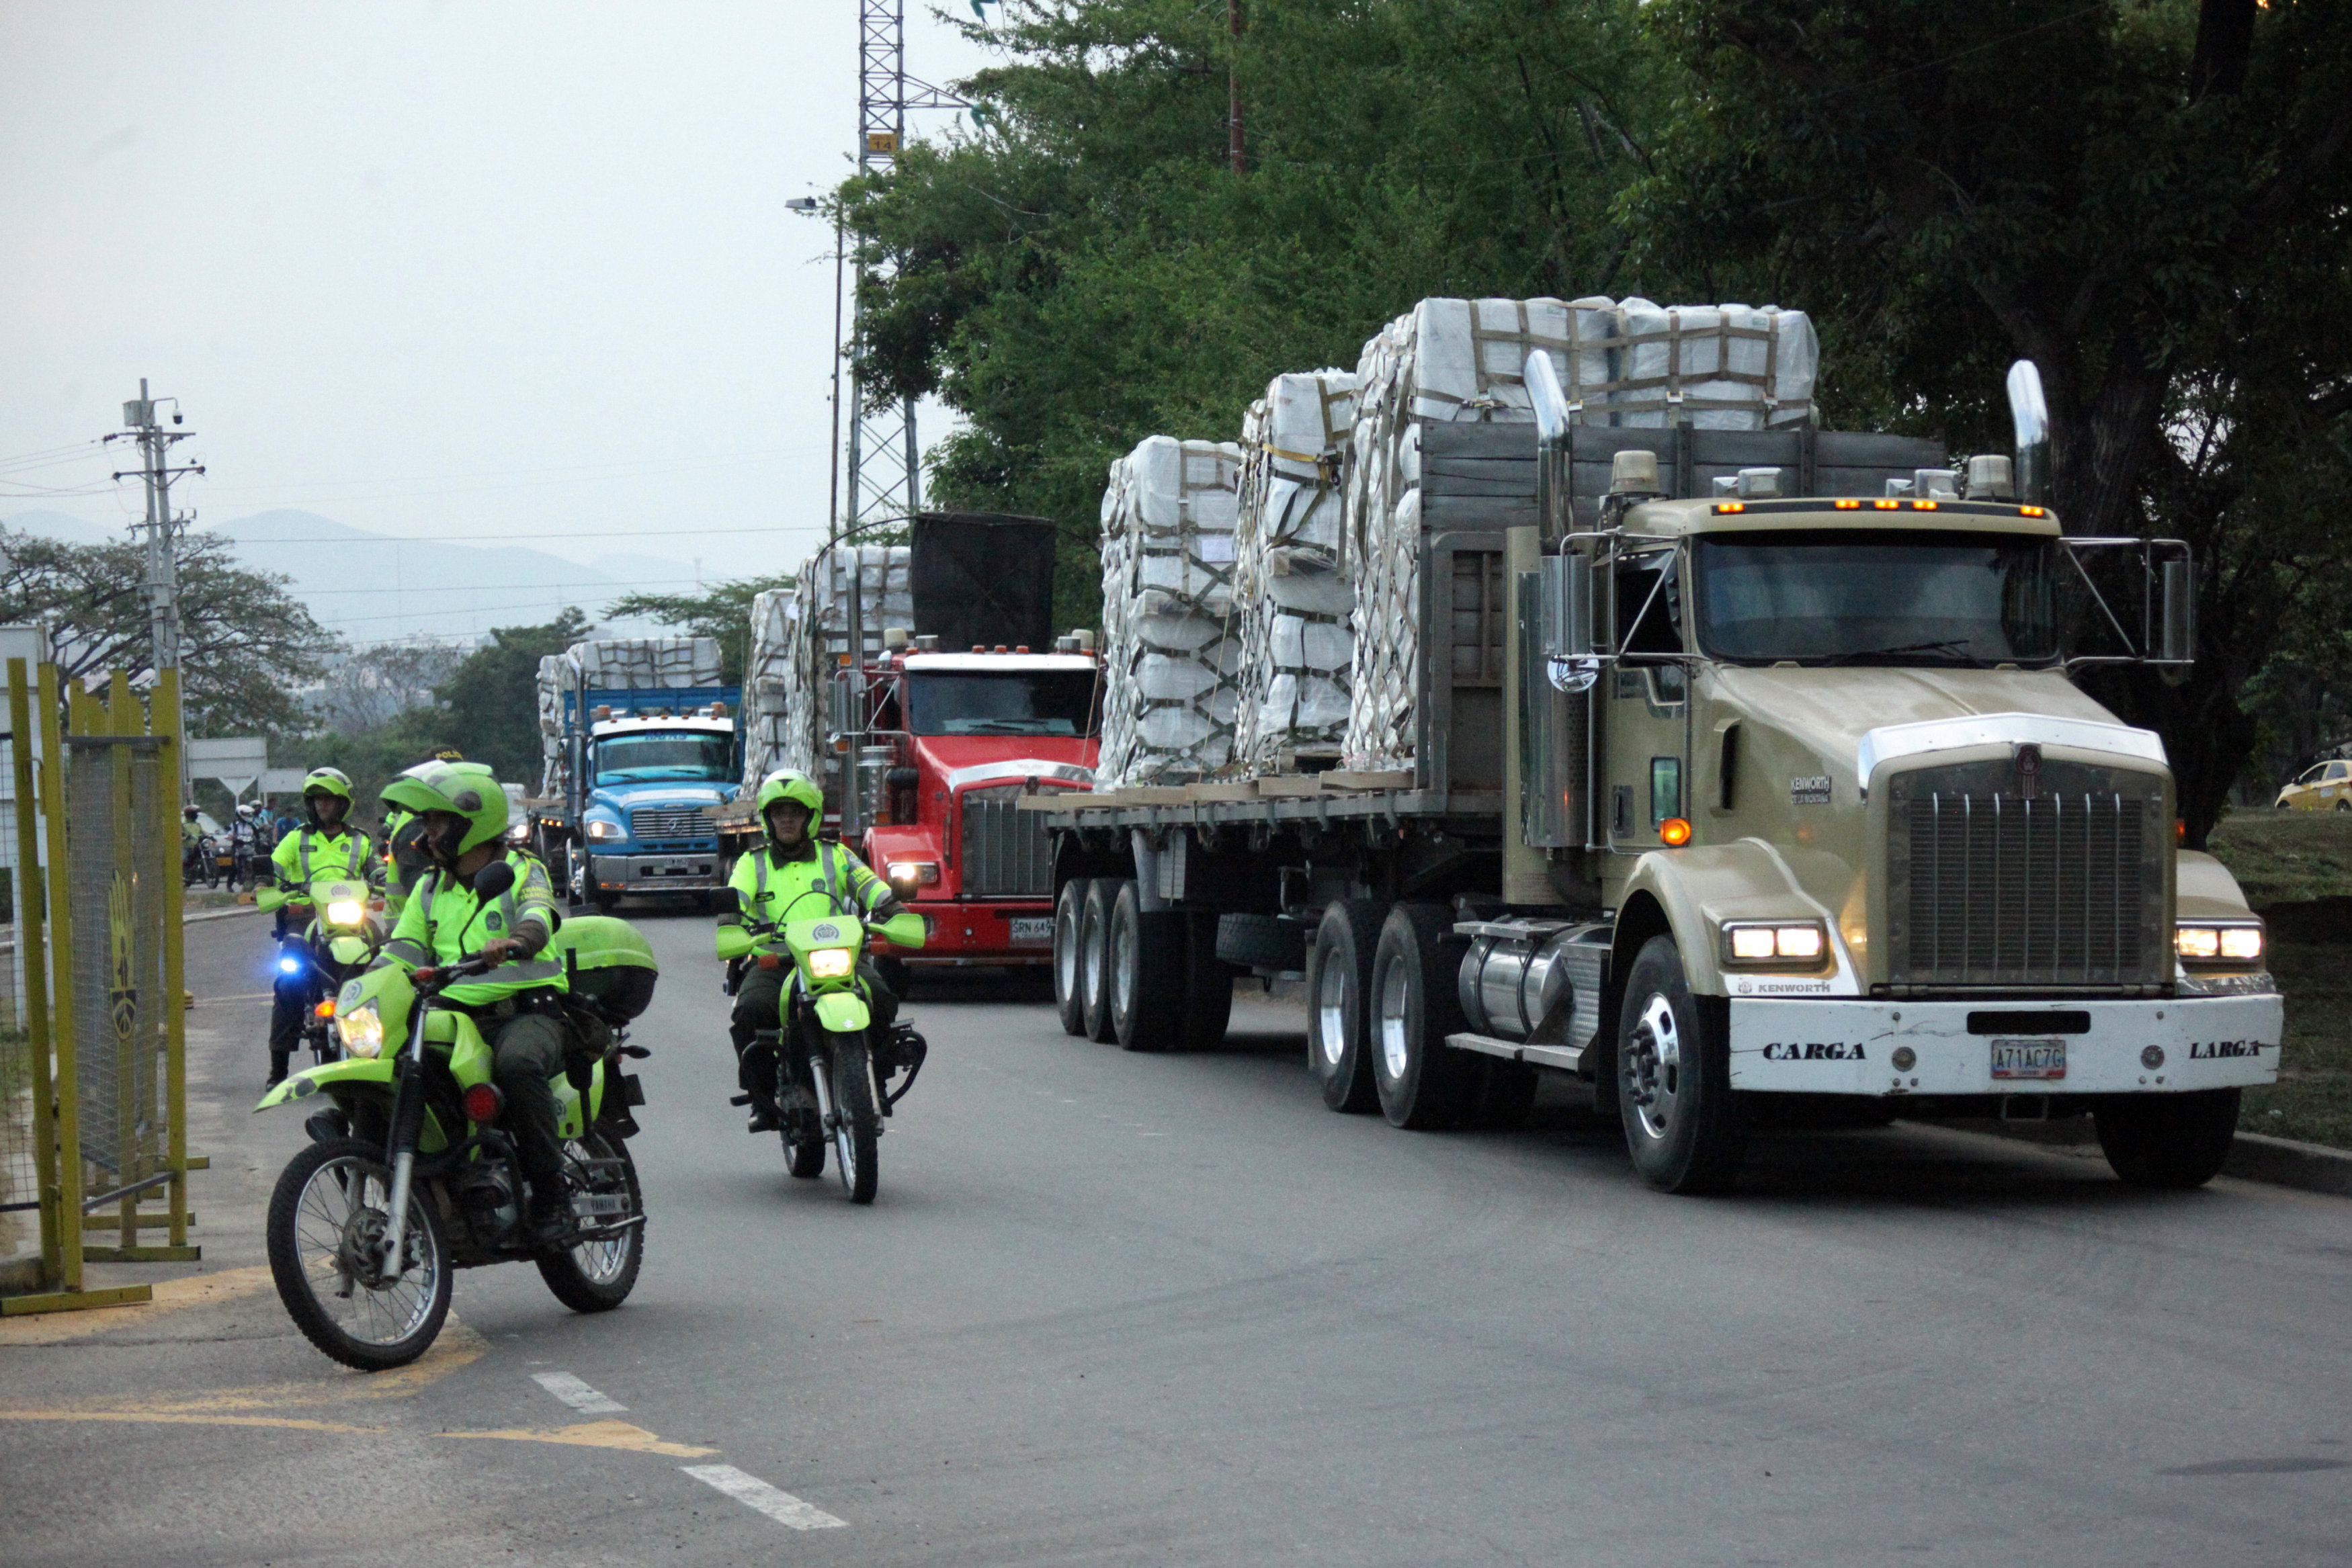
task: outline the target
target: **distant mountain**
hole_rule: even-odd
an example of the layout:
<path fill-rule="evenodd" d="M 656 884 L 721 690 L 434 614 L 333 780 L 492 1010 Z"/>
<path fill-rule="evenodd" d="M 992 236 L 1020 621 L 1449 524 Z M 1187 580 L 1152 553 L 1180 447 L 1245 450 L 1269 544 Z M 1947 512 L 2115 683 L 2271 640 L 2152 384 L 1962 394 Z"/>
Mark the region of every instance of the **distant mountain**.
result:
<path fill-rule="evenodd" d="M 350 527 L 310 512 L 284 508 L 197 529 L 233 540 L 244 564 L 289 577 L 289 591 L 305 602 L 320 623 L 356 644 L 422 636 L 472 639 L 495 626 L 544 623 L 567 605 L 579 605 L 609 634 L 632 635 L 660 630 L 643 622 L 603 622 L 602 607 L 630 591 L 686 591 L 693 589 L 693 566 L 667 558 L 637 555 L 606 556 L 593 567 L 526 548 L 403 539 Z M 56 512 L 26 512 L 0 518 L 0 526 L 79 543 L 119 541 L 131 536 Z"/>

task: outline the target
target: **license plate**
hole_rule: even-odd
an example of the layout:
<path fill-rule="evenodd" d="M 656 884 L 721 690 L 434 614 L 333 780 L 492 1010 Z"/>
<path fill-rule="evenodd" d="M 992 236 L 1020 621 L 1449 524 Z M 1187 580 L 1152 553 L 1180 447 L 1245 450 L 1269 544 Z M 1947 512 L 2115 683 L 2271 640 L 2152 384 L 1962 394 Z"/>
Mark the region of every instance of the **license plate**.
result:
<path fill-rule="evenodd" d="M 1008 919 L 1010 942 L 1018 945 L 1051 945 L 1053 920 L 1051 916 L 1031 917 L 1013 917 Z"/>
<path fill-rule="evenodd" d="M 1991 1076 L 1997 1080 L 2063 1080 L 2066 1071 L 2065 1041 L 2054 1039 L 1996 1039 L 1991 1041 Z"/>

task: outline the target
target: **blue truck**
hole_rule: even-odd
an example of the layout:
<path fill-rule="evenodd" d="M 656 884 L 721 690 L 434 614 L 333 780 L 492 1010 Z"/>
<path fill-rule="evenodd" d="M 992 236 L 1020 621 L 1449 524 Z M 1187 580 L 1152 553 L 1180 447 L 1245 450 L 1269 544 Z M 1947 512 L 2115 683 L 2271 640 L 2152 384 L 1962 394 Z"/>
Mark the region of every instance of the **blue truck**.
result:
<path fill-rule="evenodd" d="M 588 685 L 595 661 L 578 658 L 583 643 L 562 660 L 554 693 L 543 693 L 542 713 L 552 707 L 551 761 L 543 797 L 532 801 L 528 835 L 535 850 L 565 884 L 573 904 L 610 911 L 623 896 L 689 896 L 705 906 L 727 873 L 713 811 L 734 795 L 741 774 L 740 687 L 736 685 L 619 686 Z"/>

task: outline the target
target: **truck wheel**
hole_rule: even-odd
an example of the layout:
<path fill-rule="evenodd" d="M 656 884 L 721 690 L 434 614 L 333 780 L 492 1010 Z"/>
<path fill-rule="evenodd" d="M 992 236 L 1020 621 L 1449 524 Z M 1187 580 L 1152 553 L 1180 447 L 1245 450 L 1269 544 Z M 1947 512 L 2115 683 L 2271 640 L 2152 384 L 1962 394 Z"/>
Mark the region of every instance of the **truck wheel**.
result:
<path fill-rule="evenodd" d="M 1679 1195 L 1720 1191 L 1730 1185 L 1744 1154 L 1747 1129 L 1729 1084 L 1727 1040 L 1717 1039 L 1689 988 L 1673 937 L 1659 935 L 1643 946 L 1626 978 L 1617 1054 L 1620 1099 L 1627 1143 L 1636 1172 L 1654 1189 Z"/>
<path fill-rule="evenodd" d="M 2120 1096 L 2101 1103 L 2094 1116 L 2100 1145 L 2116 1175 L 2127 1185 L 2183 1190 L 2202 1186 L 2219 1174 L 2231 1150 L 2240 1113 L 2241 1090 L 2228 1089 L 2170 1094 Z"/>
<path fill-rule="evenodd" d="M 1273 915 L 1242 913 L 1219 915 L 1216 954 L 1223 960 L 1241 967 L 1282 971 L 1303 970 L 1307 936 L 1304 927 Z"/>
<path fill-rule="evenodd" d="M 1079 967 L 1084 1032 L 1093 1041 L 1107 1043 L 1115 1038 L 1108 997 L 1108 931 L 1111 911 L 1124 879 L 1097 878 L 1088 884 L 1080 924 Z"/>
<path fill-rule="evenodd" d="M 1081 929 L 1088 886 L 1087 879 L 1078 878 L 1064 883 L 1056 900 L 1053 929 L 1053 974 L 1054 994 L 1061 1026 L 1068 1035 L 1080 1036 L 1086 1033 L 1081 962 Z"/>
<path fill-rule="evenodd" d="M 1223 1042 L 1230 1020 L 1236 971 L 1216 956 L 1218 916 L 1213 913 L 1194 912 L 1184 915 L 1184 984 L 1178 1046 L 1187 1051 L 1213 1049 Z"/>
<path fill-rule="evenodd" d="M 1375 1110 L 1380 1103 L 1367 1031 L 1371 1010 L 1372 967 L 1388 906 L 1375 900 L 1344 899 L 1328 905 L 1317 930 L 1307 964 L 1307 1064 L 1329 1109 L 1346 1113 Z"/>
<path fill-rule="evenodd" d="M 1115 1039 L 1128 1051 L 1160 1051 L 1174 1041 L 1183 988 L 1185 952 L 1181 912 L 1142 912 L 1138 886 L 1133 881 L 1121 882 L 1111 910 L 1108 946 L 1109 1009 Z"/>
<path fill-rule="evenodd" d="M 1451 911 L 1442 904 L 1406 902 L 1391 908 L 1381 928 L 1375 953 L 1370 989 L 1373 1073 L 1378 1100 L 1390 1124 L 1402 1128 L 1424 1129 L 1454 1125 L 1465 1113 L 1478 1084 L 1477 1058 L 1444 1045 L 1445 1035 L 1467 1029 L 1458 1003 L 1456 972 L 1468 943 L 1453 936 Z"/>

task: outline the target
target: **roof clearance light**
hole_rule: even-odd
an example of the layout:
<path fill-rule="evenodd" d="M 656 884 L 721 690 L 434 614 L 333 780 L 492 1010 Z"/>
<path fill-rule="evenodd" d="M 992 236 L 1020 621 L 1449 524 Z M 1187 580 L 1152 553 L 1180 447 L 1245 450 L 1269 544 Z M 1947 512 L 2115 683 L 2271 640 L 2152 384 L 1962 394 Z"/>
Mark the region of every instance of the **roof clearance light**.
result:
<path fill-rule="evenodd" d="M 1690 841 L 1693 831 L 1691 823 L 1687 820 L 1676 817 L 1667 819 L 1660 824 L 1658 831 L 1660 841 L 1669 847 L 1682 847 Z"/>
<path fill-rule="evenodd" d="M 1717 504 L 1712 507 L 1716 514 L 1735 514 L 1746 511 L 1745 502 L 1725 502 Z"/>
<path fill-rule="evenodd" d="M 1843 510 L 1859 509 L 1861 503 L 1858 499 L 1840 499 L 1833 502 L 1836 509 Z"/>
<path fill-rule="evenodd" d="M 1874 503 L 1874 508 L 1882 510 L 1894 510 L 1899 507 L 1900 503 L 1894 499 L 1880 499 Z"/>
<path fill-rule="evenodd" d="M 2021 516 L 2035 517 L 2042 517 L 2047 515 L 2047 508 L 2040 506 L 2028 505 L 2020 507 L 2019 511 Z"/>
<path fill-rule="evenodd" d="M 1938 504 L 1936 500 L 1915 500 L 1910 503 L 1914 510 L 1931 510 L 1937 509 Z"/>

